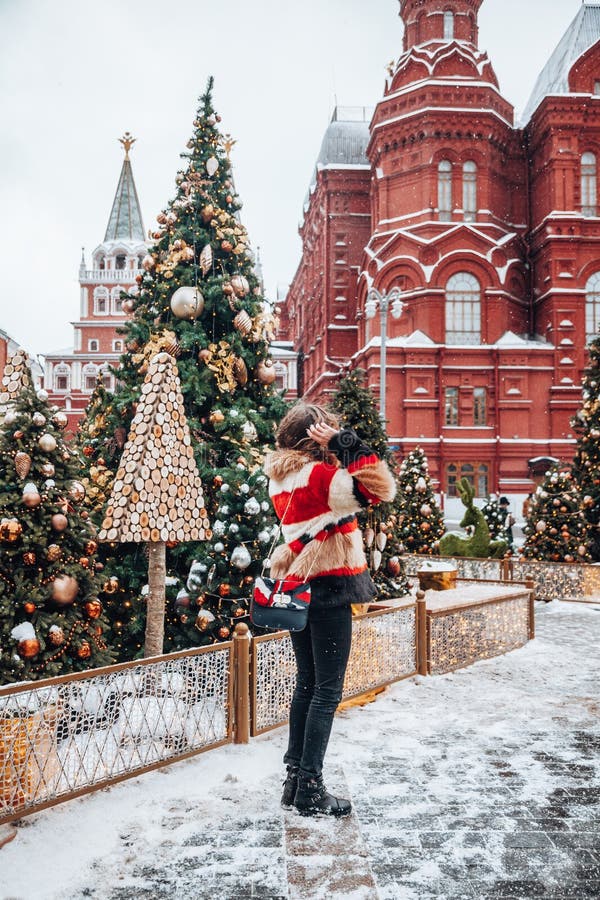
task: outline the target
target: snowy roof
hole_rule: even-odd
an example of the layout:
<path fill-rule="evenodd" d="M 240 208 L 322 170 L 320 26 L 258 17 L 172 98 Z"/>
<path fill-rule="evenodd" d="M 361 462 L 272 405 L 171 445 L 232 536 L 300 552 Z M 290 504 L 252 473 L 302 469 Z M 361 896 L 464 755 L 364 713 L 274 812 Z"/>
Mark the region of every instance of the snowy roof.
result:
<path fill-rule="evenodd" d="M 144 241 L 144 229 L 140 205 L 135 185 L 130 160 L 126 157 L 123 164 L 107 227 L 104 242 L 120 240 L 135 240 Z"/>
<path fill-rule="evenodd" d="M 538 337 L 537 339 L 529 339 L 516 334 L 511 331 L 507 331 L 502 336 L 495 344 L 494 346 L 501 348 L 505 347 L 518 348 L 528 348 L 549 349 L 552 345 Z"/>
<path fill-rule="evenodd" d="M 311 179 L 309 193 L 305 199 L 305 208 L 308 201 L 310 194 L 316 183 L 317 170 L 325 168 L 348 167 L 370 167 L 366 152 L 370 137 L 369 121 L 371 112 L 365 108 L 359 108 L 364 111 L 361 118 L 338 118 L 344 114 L 344 108 L 336 109 L 331 121 L 324 135 L 317 161 L 315 170 Z"/>
<path fill-rule="evenodd" d="M 523 113 L 521 121 L 523 126 L 527 123 L 543 99 L 550 94 L 569 94 L 568 75 L 575 61 L 600 39 L 600 4 L 584 3 L 570 25 L 539 75 L 530 98 Z"/>

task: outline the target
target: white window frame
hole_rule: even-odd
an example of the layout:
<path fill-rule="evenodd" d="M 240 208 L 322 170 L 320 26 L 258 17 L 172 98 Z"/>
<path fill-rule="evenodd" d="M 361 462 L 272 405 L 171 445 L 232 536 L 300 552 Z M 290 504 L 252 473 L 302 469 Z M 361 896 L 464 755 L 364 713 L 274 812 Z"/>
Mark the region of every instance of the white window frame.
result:
<path fill-rule="evenodd" d="M 581 211 L 583 216 L 588 217 L 595 217 L 597 214 L 597 159 L 595 154 L 591 152 L 587 152 L 581 155 Z"/>
<path fill-rule="evenodd" d="M 88 339 L 88 352 L 99 352 L 99 340 L 97 339 Z M 91 346 L 94 345 L 96 346 Z"/>
<path fill-rule="evenodd" d="M 450 277 L 446 285 L 446 296 L 445 309 L 446 331 L 445 341 L 447 345 L 479 345 L 481 341 L 481 285 L 475 276 L 467 272 L 459 272 Z"/>
<path fill-rule="evenodd" d="M 444 159 L 438 163 L 438 213 L 440 221 L 452 221 L 452 211 L 453 207 L 452 200 L 452 164 L 450 160 Z"/>
<path fill-rule="evenodd" d="M 463 213 L 465 221 L 472 222 L 476 220 L 477 206 L 477 166 L 475 162 L 471 160 L 463 163 Z"/>
<path fill-rule="evenodd" d="M 600 331 L 600 270 L 591 275 L 586 284 L 585 321 L 586 344 L 597 337 Z"/>
<path fill-rule="evenodd" d="M 94 303 L 94 315 L 100 315 L 104 316 L 110 313 L 110 299 L 108 290 L 103 287 L 98 287 L 94 289 L 93 301 Z M 100 302 L 104 302 L 104 308 L 102 311 L 99 306 Z"/>
<path fill-rule="evenodd" d="M 55 392 L 62 393 L 66 393 L 70 390 L 71 380 L 71 372 L 70 367 L 64 364 L 60 364 L 53 370 L 53 383 Z M 67 384 L 65 388 L 59 388 L 56 380 L 60 377 L 67 377 Z"/>

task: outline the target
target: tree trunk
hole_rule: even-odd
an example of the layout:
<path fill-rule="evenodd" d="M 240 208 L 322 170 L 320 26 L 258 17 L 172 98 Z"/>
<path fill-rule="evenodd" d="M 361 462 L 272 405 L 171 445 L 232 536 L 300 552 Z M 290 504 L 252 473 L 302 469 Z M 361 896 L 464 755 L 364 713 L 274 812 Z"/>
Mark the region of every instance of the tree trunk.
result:
<path fill-rule="evenodd" d="M 166 553 L 166 546 L 164 542 L 150 542 L 149 547 L 149 562 L 148 577 L 149 591 L 147 599 L 147 614 L 145 636 L 144 657 L 151 657 L 163 654 L 165 607 Z"/>

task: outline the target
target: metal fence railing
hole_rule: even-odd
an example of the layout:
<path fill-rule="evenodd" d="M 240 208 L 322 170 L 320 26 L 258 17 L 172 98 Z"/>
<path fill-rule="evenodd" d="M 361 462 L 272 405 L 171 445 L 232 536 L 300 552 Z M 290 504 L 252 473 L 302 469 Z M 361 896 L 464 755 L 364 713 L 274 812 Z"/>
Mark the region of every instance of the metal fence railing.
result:
<path fill-rule="evenodd" d="M 411 597 L 388 608 L 376 609 L 353 619 L 353 631 L 352 648 L 345 680 L 343 699 L 347 699 L 416 674 L 418 666 L 417 653 L 417 640 L 416 605 Z M 250 685 L 251 734 L 255 736 L 286 723 L 295 683 L 296 666 L 290 638 L 286 631 L 272 635 L 255 637 L 252 642 L 252 659 Z"/>
<path fill-rule="evenodd" d="M 536 598 L 544 601 L 559 600 L 600 602 L 600 564 L 594 564 L 538 561 L 513 557 L 505 559 L 485 559 L 454 557 L 435 557 L 437 561 L 448 562 L 456 567 L 458 578 L 505 581 L 522 581 L 533 579 Z M 403 559 L 407 575 L 412 576 L 427 564 L 431 557 L 408 554 Z"/>
<path fill-rule="evenodd" d="M 2 823 L 231 741 L 232 735 L 232 641 L 218 645 L 41 681 L 0 688 L 0 823 Z"/>

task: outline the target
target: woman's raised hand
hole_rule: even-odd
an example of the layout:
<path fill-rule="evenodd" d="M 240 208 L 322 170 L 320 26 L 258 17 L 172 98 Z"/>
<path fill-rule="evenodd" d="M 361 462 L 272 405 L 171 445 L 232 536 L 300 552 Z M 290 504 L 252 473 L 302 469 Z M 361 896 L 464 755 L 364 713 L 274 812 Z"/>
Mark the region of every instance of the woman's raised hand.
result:
<path fill-rule="evenodd" d="M 307 430 L 307 435 L 318 444 L 326 448 L 330 441 L 339 431 L 323 422 L 319 422 L 310 426 Z"/>

